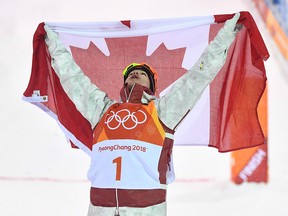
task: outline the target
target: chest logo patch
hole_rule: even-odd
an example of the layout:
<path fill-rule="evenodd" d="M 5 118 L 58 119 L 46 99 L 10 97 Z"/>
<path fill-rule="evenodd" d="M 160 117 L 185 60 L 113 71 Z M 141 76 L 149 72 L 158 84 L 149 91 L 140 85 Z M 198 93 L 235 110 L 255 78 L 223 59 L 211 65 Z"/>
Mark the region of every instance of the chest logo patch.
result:
<path fill-rule="evenodd" d="M 139 110 L 131 112 L 127 109 L 122 109 L 116 112 L 115 113 L 112 109 L 106 116 L 105 119 L 105 123 L 110 130 L 115 130 L 119 128 L 120 127 L 122 127 L 127 130 L 131 130 L 137 127 L 137 125 L 139 125 L 145 123 L 147 119 L 147 116 L 145 112 L 141 110 Z"/>

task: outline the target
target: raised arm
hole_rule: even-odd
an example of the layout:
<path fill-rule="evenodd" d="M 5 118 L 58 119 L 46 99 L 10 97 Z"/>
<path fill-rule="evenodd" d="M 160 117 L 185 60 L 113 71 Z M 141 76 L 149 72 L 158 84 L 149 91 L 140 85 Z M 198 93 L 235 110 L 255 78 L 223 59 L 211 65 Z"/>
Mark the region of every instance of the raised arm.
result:
<path fill-rule="evenodd" d="M 58 34 L 51 30 L 49 26 L 45 25 L 44 27 L 47 34 L 45 41 L 48 47 L 49 52 L 51 57 L 51 64 L 56 73 L 60 80 L 62 86 L 64 90 L 68 96 L 73 102 L 78 110 L 91 124 L 92 128 L 97 124 L 100 118 L 109 106 L 116 101 L 108 98 L 106 93 L 102 91 L 94 84 L 91 81 L 83 72 L 79 66 L 75 62 L 71 53 L 67 50 L 65 46 L 59 39 Z"/>
<path fill-rule="evenodd" d="M 183 118 L 195 105 L 201 96 L 206 87 L 213 80 L 224 64 L 228 50 L 236 35 L 235 27 L 240 15 L 238 12 L 231 20 L 227 20 L 225 24 L 211 43 L 207 47 L 204 51 L 201 56 L 191 69 L 174 83 L 170 91 L 164 96 L 157 101 L 157 106 L 159 117 L 165 125 L 174 130 L 178 124 Z"/>

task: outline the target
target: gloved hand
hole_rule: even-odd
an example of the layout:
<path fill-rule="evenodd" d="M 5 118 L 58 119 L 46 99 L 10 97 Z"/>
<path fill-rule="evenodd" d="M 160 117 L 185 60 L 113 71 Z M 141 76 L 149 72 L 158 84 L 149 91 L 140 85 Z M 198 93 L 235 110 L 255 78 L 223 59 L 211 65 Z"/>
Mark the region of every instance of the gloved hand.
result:
<path fill-rule="evenodd" d="M 239 12 L 235 14 L 232 19 L 226 21 L 224 27 L 225 31 L 229 32 L 230 31 L 234 31 L 236 26 L 236 24 L 240 16 L 240 13 Z"/>
<path fill-rule="evenodd" d="M 58 34 L 52 30 L 51 29 L 48 25 L 44 25 L 44 30 L 45 28 L 46 34 L 45 41 L 48 47 L 50 53 L 52 53 L 55 48 L 56 48 L 57 42 L 59 38 Z"/>
<path fill-rule="evenodd" d="M 234 17 L 226 21 L 224 26 L 218 33 L 217 37 L 223 41 L 227 46 L 229 46 L 233 40 L 238 30 L 236 29 L 236 25 L 238 20 L 240 16 L 240 14 L 239 12 L 235 14 Z"/>

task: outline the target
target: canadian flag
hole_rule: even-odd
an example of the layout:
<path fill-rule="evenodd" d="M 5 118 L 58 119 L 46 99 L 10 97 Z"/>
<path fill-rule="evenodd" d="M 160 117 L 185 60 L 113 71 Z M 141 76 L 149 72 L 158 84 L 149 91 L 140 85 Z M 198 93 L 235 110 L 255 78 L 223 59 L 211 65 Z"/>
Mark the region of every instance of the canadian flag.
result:
<path fill-rule="evenodd" d="M 179 77 L 192 67 L 209 43 L 215 36 L 226 20 L 232 18 L 233 14 L 152 20 L 134 20 L 110 22 L 58 23 L 45 23 L 57 33 L 83 71 L 98 87 L 107 92 L 110 98 L 119 99 L 119 91 L 123 84 L 122 70 L 132 62 L 145 62 L 152 66 L 158 73 L 158 90 L 157 95 L 161 97 Z M 225 152 L 259 145 L 266 142 L 257 116 L 257 107 L 266 85 L 266 75 L 263 61 L 268 59 L 269 55 L 260 33 L 250 13 L 242 11 L 238 24 L 242 26 L 229 50 L 226 62 L 212 83 L 207 87 L 197 105 L 192 109 L 178 128 L 175 135 L 175 145 L 199 145 L 215 147 L 221 152 Z M 23 99 L 36 105 L 55 118 L 69 140 L 77 146 L 85 146 L 88 152 L 92 145 L 92 130 L 90 124 L 77 110 L 64 91 L 57 76 L 52 68 L 44 39 L 45 37 L 44 23 L 40 23 L 35 33 L 33 41 L 33 57 L 31 77 L 27 88 L 23 95 Z"/>

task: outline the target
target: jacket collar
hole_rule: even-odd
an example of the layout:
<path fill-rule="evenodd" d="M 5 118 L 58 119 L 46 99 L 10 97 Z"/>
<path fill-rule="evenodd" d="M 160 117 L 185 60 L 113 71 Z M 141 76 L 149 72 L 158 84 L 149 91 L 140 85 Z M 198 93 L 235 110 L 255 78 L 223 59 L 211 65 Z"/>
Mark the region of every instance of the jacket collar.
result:
<path fill-rule="evenodd" d="M 129 89 L 127 85 L 124 85 L 120 91 L 121 102 L 140 103 L 148 104 L 150 101 L 156 99 L 156 97 L 154 96 L 152 91 L 148 88 L 139 84 L 134 84 L 130 90 Z"/>

